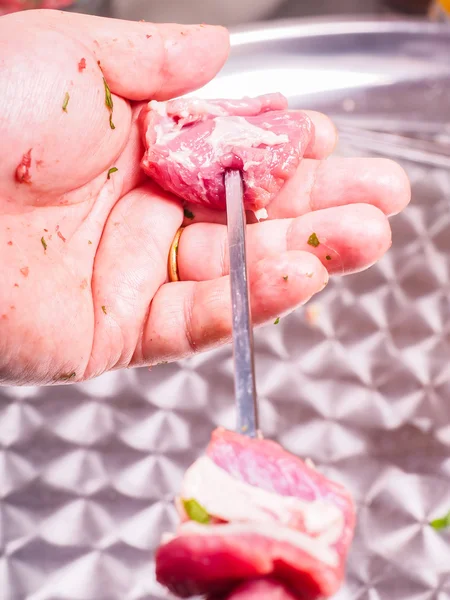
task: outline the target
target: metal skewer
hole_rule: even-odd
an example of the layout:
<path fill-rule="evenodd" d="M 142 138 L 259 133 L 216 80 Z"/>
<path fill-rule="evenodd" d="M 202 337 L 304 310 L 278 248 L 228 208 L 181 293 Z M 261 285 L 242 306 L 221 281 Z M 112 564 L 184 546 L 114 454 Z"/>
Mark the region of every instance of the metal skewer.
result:
<path fill-rule="evenodd" d="M 225 181 L 230 268 L 231 297 L 232 301 L 232 323 L 234 364 L 235 394 L 237 412 L 237 431 L 250 437 L 258 437 L 258 418 L 253 349 L 253 335 L 249 297 L 248 281 L 246 257 L 246 222 L 243 199 L 243 184 L 241 175 L 239 171 L 228 171 L 225 175 Z"/>

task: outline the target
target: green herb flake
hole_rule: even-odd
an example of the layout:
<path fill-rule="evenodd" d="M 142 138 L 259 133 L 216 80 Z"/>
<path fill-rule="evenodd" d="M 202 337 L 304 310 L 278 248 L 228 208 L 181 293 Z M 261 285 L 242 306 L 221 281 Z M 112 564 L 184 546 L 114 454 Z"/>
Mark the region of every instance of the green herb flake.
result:
<path fill-rule="evenodd" d="M 277 317 L 274 322 L 275 325 L 278 325 L 280 321 L 280 317 Z"/>
<path fill-rule="evenodd" d="M 62 106 L 62 110 L 67 113 L 67 108 L 70 98 L 70 96 L 68 92 L 66 92 Z"/>
<path fill-rule="evenodd" d="M 68 381 L 75 377 L 76 377 L 76 372 L 72 372 L 70 373 L 63 373 L 59 378 L 59 380 L 64 381 Z"/>
<path fill-rule="evenodd" d="M 110 89 L 107 82 L 105 78 L 103 77 L 104 86 L 105 92 L 105 104 L 107 108 L 108 108 L 110 112 L 110 116 L 109 121 L 111 129 L 115 129 L 115 126 L 112 120 L 113 108 L 113 101 Z"/>
<path fill-rule="evenodd" d="M 284 275 L 283 278 L 284 281 L 288 281 L 288 277 L 289 279 L 288 275 Z"/>
<path fill-rule="evenodd" d="M 41 239 L 41 243 L 44 249 L 45 252 L 47 249 L 47 244 L 43 236 Z"/>
<path fill-rule="evenodd" d="M 113 167 L 108 170 L 107 178 L 109 181 L 111 174 L 112 174 L 118 171 L 118 169 L 117 167 Z"/>
<path fill-rule="evenodd" d="M 329 255 L 326 255 L 325 257 L 327 261 L 331 260 L 333 258 Z"/>
<path fill-rule="evenodd" d="M 110 89 L 107 82 L 105 78 L 103 77 L 104 86 L 105 90 L 105 104 L 112 113 L 113 110 L 113 101 Z"/>
<path fill-rule="evenodd" d="M 314 247 L 318 247 L 320 244 L 320 242 L 316 234 L 317 233 L 312 233 L 309 238 L 308 240 L 308 244 Z"/>
<path fill-rule="evenodd" d="M 430 522 L 430 526 L 437 531 L 440 531 L 445 529 L 450 528 L 450 510 L 444 517 L 438 518 Z"/>
<path fill-rule="evenodd" d="M 107 312 L 105 304 L 104 306 L 103 304 L 101 308 L 103 312 L 106 316 Z"/>
<path fill-rule="evenodd" d="M 194 214 L 190 211 L 188 209 L 184 209 L 184 216 L 189 219 L 194 219 Z"/>
<path fill-rule="evenodd" d="M 211 519 L 205 508 L 200 505 L 195 499 L 183 499 L 183 505 L 187 515 L 190 520 L 203 524 L 209 524 Z"/>

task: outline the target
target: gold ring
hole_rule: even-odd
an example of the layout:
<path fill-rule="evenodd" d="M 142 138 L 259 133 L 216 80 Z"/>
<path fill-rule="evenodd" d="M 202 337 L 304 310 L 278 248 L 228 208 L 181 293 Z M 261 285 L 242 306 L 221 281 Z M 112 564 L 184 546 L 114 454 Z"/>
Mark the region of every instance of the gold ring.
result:
<path fill-rule="evenodd" d="M 168 273 L 170 282 L 175 282 L 180 280 L 178 272 L 178 251 L 179 241 L 184 228 L 185 227 L 180 227 L 177 232 L 172 243 L 169 253 L 168 264 Z"/>

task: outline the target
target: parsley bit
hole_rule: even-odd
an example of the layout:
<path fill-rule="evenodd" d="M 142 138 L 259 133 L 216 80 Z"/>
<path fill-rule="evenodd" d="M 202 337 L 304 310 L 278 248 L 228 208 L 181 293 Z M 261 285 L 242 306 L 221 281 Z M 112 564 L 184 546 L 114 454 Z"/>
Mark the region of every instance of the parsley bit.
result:
<path fill-rule="evenodd" d="M 41 243 L 44 249 L 45 252 L 47 249 L 47 244 L 43 236 L 41 239 Z"/>
<path fill-rule="evenodd" d="M 107 82 L 105 78 L 103 77 L 104 86 L 105 92 L 105 104 L 107 108 L 108 108 L 110 112 L 110 116 L 109 121 L 111 129 L 115 129 L 115 126 L 112 120 L 113 108 L 113 101 L 110 89 Z"/>
<path fill-rule="evenodd" d="M 430 522 L 430 526 L 436 530 L 437 531 L 443 530 L 449 528 L 450 528 L 450 510 L 445 516 L 434 520 Z"/>
<path fill-rule="evenodd" d="M 284 281 L 288 281 L 288 277 L 289 279 L 288 275 L 284 275 L 283 278 Z"/>
<path fill-rule="evenodd" d="M 325 257 L 327 261 L 331 260 L 333 258 L 329 255 L 326 255 Z"/>
<path fill-rule="evenodd" d="M 63 374 L 58 378 L 62 381 L 67 381 L 75 377 L 76 377 L 76 372 L 72 372 L 70 373 L 65 373 Z"/>
<path fill-rule="evenodd" d="M 194 219 L 194 214 L 190 211 L 188 209 L 184 209 L 184 216 L 189 219 Z"/>
<path fill-rule="evenodd" d="M 183 499 L 183 505 L 187 515 L 190 520 L 197 522 L 201 524 L 210 524 L 210 517 L 208 513 L 205 508 L 198 503 L 195 499 Z"/>
<path fill-rule="evenodd" d="M 103 304 L 101 308 L 103 312 L 106 316 L 107 312 L 105 304 L 104 306 Z"/>
<path fill-rule="evenodd" d="M 312 233 L 309 238 L 308 240 L 308 244 L 314 247 L 318 247 L 320 244 L 320 242 L 316 234 L 317 233 Z"/>
<path fill-rule="evenodd" d="M 118 168 L 114 167 L 113 167 L 108 170 L 107 179 L 109 180 L 112 173 L 114 173 L 118 171 Z"/>
<path fill-rule="evenodd" d="M 280 317 L 277 317 L 274 322 L 275 325 L 278 325 L 280 321 Z"/>
<path fill-rule="evenodd" d="M 67 108 L 70 98 L 70 96 L 68 92 L 66 92 L 63 103 L 62 108 L 63 111 L 67 113 Z"/>

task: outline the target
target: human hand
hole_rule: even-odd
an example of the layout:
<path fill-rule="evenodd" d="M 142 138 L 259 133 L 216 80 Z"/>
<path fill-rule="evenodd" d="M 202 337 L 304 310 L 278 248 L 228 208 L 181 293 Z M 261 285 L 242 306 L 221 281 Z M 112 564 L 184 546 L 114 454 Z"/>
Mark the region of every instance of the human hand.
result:
<path fill-rule="evenodd" d="M 222 215 L 195 207 L 195 219 L 183 219 L 183 204 L 144 178 L 139 165 L 143 151 L 136 120 L 145 99 L 165 100 L 203 85 L 219 71 L 228 54 L 228 35 L 224 29 L 205 26 L 157 25 L 119 21 L 50 11 L 31 11 L 0 18 L 0 281 L 0 382 L 4 384 L 42 384 L 81 381 L 111 369 L 175 360 L 230 340 L 231 326 L 225 226 Z M 324 161 L 336 144 L 336 131 L 326 116 L 310 112 L 316 128 L 316 139 L 295 175 L 269 207 L 269 221 L 249 226 L 248 245 L 253 320 L 260 325 L 294 309 L 323 288 L 330 275 L 359 271 L 376 262 L 390 246 L 390 229 L 386 216 L 399 211 L 409 202 L 409 184 L 401 168 L 389 161 L 377 159 L 331 159 Z M 181 282 L 167 283 L 167 257 L 173 239 L 183 220 L 186 226 L 177 251 Z M 114 104 L 112 115 L 106 106 L 103 76 L 110 87 Z M 315 248 L 307 243 L 312 231 L 323 242 Z"/>

